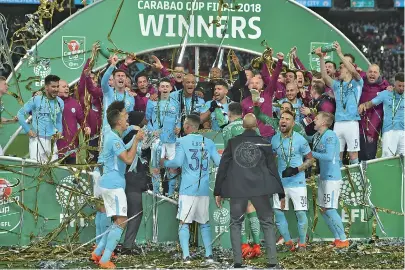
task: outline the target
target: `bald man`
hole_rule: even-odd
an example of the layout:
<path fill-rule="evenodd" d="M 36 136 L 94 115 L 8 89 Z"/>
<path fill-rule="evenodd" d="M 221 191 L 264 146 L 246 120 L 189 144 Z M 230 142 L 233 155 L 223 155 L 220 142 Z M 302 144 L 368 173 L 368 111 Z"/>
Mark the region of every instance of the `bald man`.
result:
<path fill-rule="evenodd" d="M 383 105 L 381 104 L 367 110 L 360 116 L 361 120 L 359 121 L 360 129 L 360 146 L 359 159 L 362 160 L 376 159 L 378 137 L 381 130 L 383 115 Z M 390 83 L 380 75 L 380 69 L 378 65 L 372 63 L 369 67 L 366 73 L 362 75 L 364 83 L 360 99 L 360 104 L 370 101 L 378 95 L 382 91 L 389 89 Z"/>
<path fill-rule="evenodd" d="M 244 220 L 244 215 L 249 199 L 256 209 L 260 224 L 264 234 L 266 244 L 265 244 L 268 257 L 268 267 L 272 268 L 277 266 L 277 257 L 276 250 L 275 231 L 273 219 L 273 211 L 269 202 L 269 195 L 278 194 L 281 201 L 283 203 L 284 192 L 279 175 L 277 171 L 276 162 L 270 146 L 268 142 L 256 133 L 257 119 L 252 113 L 247 113 L 243 120 L 243 126 L 245 130 L 242 134 L 229 140 L 228 144 L 223 153 L 216 178 L 214 193 L 217 206 L 221 208 L 223 198 L 230 198 L 231 232 L 231 240 L 234 258 L 234 268 L 242 268 L 241 227 Z"/>
<path fill-rule="evenodd" d="M 195 75 L 190 74 L 186 74 L 183 79 L 183 89 L 178 91 L 172 92 L 170 95 L 169 101 L 168 110 L 176 110 L 178 114 L 178 121 L 180 121 L 180 125 L 182 128 L 180 132 L 181 137 L 185 135 L 183 128 L 184 121 L 187 116 L 191 114 L 195 114 L 200 116 L 202 110 L 205 103 L 203 99 L 198 97 L 195 93 L 196 81 Z"/>
<path fill-rule="evenodd" d="M 64 158 L 62 161 L 63 164 L 76 164 L 76 152 L 74 152 L 75 148 L 77 150 L 79 143 L 79 130 L 78 125 L 84 128 L 86 136 L 90 134 L 90 129 L 84 122 L 84 114 L 82 108 L 77 100 L 69 96 L 69 87 L 67 82 L 63 80 L 59 80 L 59 85 L 58 96 L 62 99 L 64 103 L 64 107 L 62 115 L 62 123 L 63 127 L 62 138 L 57 141 L 58 152 L 59 158 Z"/>

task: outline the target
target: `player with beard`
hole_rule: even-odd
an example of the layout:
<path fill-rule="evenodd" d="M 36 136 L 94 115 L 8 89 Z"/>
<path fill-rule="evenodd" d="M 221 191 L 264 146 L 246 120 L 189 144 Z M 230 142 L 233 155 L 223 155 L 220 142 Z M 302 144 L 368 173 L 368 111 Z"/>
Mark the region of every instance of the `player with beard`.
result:
<path fill-rule="evenodd" d="M 126 91 L 126 86 L 127 72 L 121 69 L 115 69 L 118 62 L 118 57 L 115 55 L 110 58 L 110 66 L 104 74 L 101 82 L 101 86 L 103 91 L 103 102 L 104 110 L 106 111 L 109 104 L 110 104 L 114 101 L 124 101 L 127 112 L 133 111 L 135 105 L 135 101 L 133 97 Z M 110 86 L 108 82 L 112 73 L 113 77 L 113 82 L 114 88 Z M 103 125 L 108 123 L 105 117 Z"/>
<path fill-rule="evenodd" d="M 111 128 L 108 122 L 107 108 L 115 101 L 123 101 L 126 108 L 133 112 L 133 105 L 134 99 L 125 90 L 126 72 L 120 69 L 114 70 L 118 62 L 118 57 L 114 55 L 109 58 L 110 66 L 104 74 L 101 81 L 101 86 L 103 93 L 103 105 L 102 118 L 103 116 L 102 129 L 100 136 L 104 146 L 103 138 L 111 132 Z M 106 216 L 106 210 L 103 205 L 98 205 L 95 222 L 99 229 L 96 231 L 97 235 L 103 234 L 111 224 L 111 218 Z M 100 180 L 102 174 L 103 166 L 95 168 L 93 173 L 94 189 L 94 197 L 101 197 Z M 97 163 L 99 164 L 103 164 L 105 159 L 104 156 L 104 147 L 101 147 Z M 125 137 L 135 127 L 130 126 L 122 133 L 122 137 Z M 110 77 L 113 72 L 113 82 L 114 88 L 110 86 Z"/>
<path fill-rule="evenodd" d="M 286 101 L 290 102 L 293 105 L 295 117 L 295 122 L 300 123 L 302 123 L 303 118 L 304 118 L 302 114 L 300 112 L 300 108 L 304 105 L 302 99 L 298 97 L 298 95 L 299 91 L 296 83 L 288 83 L 286 86 L 286 98 L 284 98 L 278 101 L 280 105 Z M 275 107 L 274 110 L 277 114 L 281 114 L 279 108 Z"/>
<path fill-rule="evenodd" d="M 160 159 L 165 158 L 172 160 L 175 156 L 175 145 L 177 134 L 179 134 L 180 130 L 179 122 L 177 120 L 177 114 L 176 107 L 170 104 L 169 98 L 172 87 L 170 80 L 164 77 L 159 84 L 159 91 L 160 95 L 158 101 L 149 100 L 146 109 L 145 117 L 147 122 L 147 129 L 150 131 L 159 133 L 160 140 L 152 145 L 152 160 L 151 164 L 153 192 L 157 194 L 160 193 Z M 168 193 L 169 196 L 173 195 L 176 183 L 176 169 L 169 169 L 168 174 L 169 181 L 168 182 L 169 186 Z"/>
<path fill-rule="evenodd" d="M 135 78 L 137 86 L 135 99 L 136 105 L 134 109 L 136 111 L 145 111 L 148 101 L 150 98 L 150 96 L 156 93 L 154 88 L 149 88 L 149 83 L 147 75 L 144 73 L 140 73 Z"/>
<path fill-rule="evenodd" d="M 285 77 L 285 83 L 286 85 L 290 83 L 296 83 L 296 79 L 297 79 L 295 72 L 292 70 L 287 70 L 285 74 L 286 74 Z"/>
<path fill-rule="evenodd" d="M 276 225 L 285 242 L 285 244 L 291 252 L 296 249 L 288 229 L 288 224 L 283 210 L 289 211 L 289 199 L 293 201 L 294 208 L 298 222 L 298 232 L 299 236 L 298 251 L 306 251 L 306 237 L 308 225 L 308 221 L 306 213 L 308 209 L 307 200 L 307 192 L 305 174 L 305 170 L 309 168 L 313 163 L 313 159 L 310 147 L 305 138 L 293 130 L 295 114 L 287 109 L 281 115 L 279 131 L 273 137 L 271 141 L 273 152 L 277 154 L 278 166 L 278 170 L 283 186 L 285 193 L 285 206 L 283 209 L 278 196 L 273 196 L 273 206 L 275 210 Z"/>
<path fill-rule="evenodd" d="M 405 139 L 404 116 L 404 73 L 396 73 L 395 78 L 394 91 L 385 90 L 381 92 L 374 98 L 370 101 L 360 104 L 358 110 L 360 114 L 367 110 L 382 103 L 383 105 L 384 117 L 383 121 L 382 150 L 382 157 L 387 157 L 397 155 L 405 155 Z"/>
<path fill-rule="evenodd" d="M 314 127 L 317 132 L 313 139 L 313 149 L 312 153 L 314 158 L 319 160 L 320 174 L 318 181 L 318 205 L 320 206 L 322 215 L 327 225 L 334 236 L 335 240 L 332 244 L 337 248 L 346 248 L 349 246 L 349 242 L 346 237 L 342 220 L 338 213 L 340 189 L 342 184 L 342 177 L 339 163 L 340 155 L 340 143 L 338 138 L 335 133 L 328 128 L 333 124 L 334 118 L 333 114 L 326 112 L 320 112 L 316 117 L 314 121 L 315 125 Z"/>
<path fill-rule="evenodd" d="M 66 81 L 60 79 L 59 84 L 59 89 L 58 96 L 62 99 L 64 103 L 64 107 L 62 117 L 62 123 L 63 127 L 62 138 L 57 141 L 58 150 L 59 158 L 63 158 L 62 163 L 65 164 L 76 164 L 76 152 L 79 145 L 79 135 L 80 127 L 84 128 L 85 135 L 90 135 L 90 128 L 86 125 L 82 109 L 77 100 L 69 96 L 69 87 Z M 69 156 L 68 154 L 72 151 L 73 151 Z"/>
<path fill-rule="evenodd" d="M 224 126 L 228 124 L 229 121 L 227 113 L 228 113 L 228 106 L 231 100 L 227 97 L 228 91 L 228 86 L 226 82 L 221 80 L 222 81 L 216 81 L 215 83 L 214 100 L 207 101 L 201 112 L 200 118 L 202 123 L 207 122 L 205 121 L 212 120 L 212 130 L 216 131 L 220 131 Z"/>
<path fill-rule="evenodd" d="M 221 69 L 217 67 L 213 67 L 210 71 L 209 79 L 208 81 L 200 82 L 197 84 L 196 89 L 197 94 L 204 99 L 205 103 L 206 102 L 213 100 L 215 88 L 215 85 L 217 80 L 221 80 L 222 76 L 222 71 Z"/>
<path fill-rule="evenodd" d="M 53 75 L 48 75 L 45 79 L 45 95 L 39 95 L 32 98 L 19 110 L 17 115 L 20 124 L 29 137 L 29 147 L 30 159 L 36 160 L 40 163 L 45 163 L 49 161 L 53 161 L 58 158 L 57 151 L 56 140 L 60 138 L 63 131 L 62 118 L 62 114 L 64 107 L 63 100 L 58 97 L 59 85 L 60 77 Z M 32 129 L 28 123 L 27 123 L 24 115 L 32 112 Z"/>
<path fill-rule="evenodd" d="M 383 105 L 381 104 L 368 109 L 361 117 L 360 123 L 360 147 L 359 160 L 368 160 L 376 158 L 378 138 L 381 129 L 383 114 Z M 392 86 L 390 86 L 388 81 L 382 78 L 380 74 L 380 69 L 378 65 L 374 64 L 369 66 L 367 73 L 363 76 L 364 84 L 360 100 L 360 104 L 371 100 L 377 96 L 382 91 L 386 89 L 392 90 Z"/>
<path fill-rule="evenodd" d="M 157 95 L 158 91 L 151 85 L 150 86 L 148 78 L 145 73 L 141 72 L 136 76 L 135 80 L 137 85 L 137 89 L 133 95 L 135 100 L 135 104 L 134 109 L 136 111 L 140 111 L 145 112 L 147 104 L 149 99 L 157 100 Z M 162 77 L 166 77 L 170 75 L 170 74 L 164 67 L 161 63 L 159 59 L 154 55 L 152 55 L 153 62 L 152 67 L 160 73 Z M 126 71 L 128 70 L 128 66 L 132 64 L 136 60 L 131 56 L 127 56 L 124 62 L 119 68 Z"/>
<path fill-rule="evenodd" d="M 170 106 L 174 106 L 178 115 L 178 120 L 182 128 L 185 119 L 188 115 L 193 114 L 201 115 L 200 114 L 205 104 L 204 100 L 196 95 L 195 91 L 196 83 L 195 76 L 191 74 L 186 74 L 183 79 L 183 83 L 184 89 L 179 91 L 172 92 L 170 95 Z M 180 136 L 184 136 L 184 131 L 181 129 Z"/>
<path fill-rule="evenodd" d="M 252 90 L 252 98 L 254 102 L 253 104 L 254 106 L 254 114 L 257 118 L 259 120 L 265 124 L 271 126 L 276 132 L 279 128 L 279 124 L 280 120 L 279 119 L 270 117 L 262 112 L 259 105 L 260 105 L 258 93 L 256 90 Z M 293 112 L 294 110 L 293 106 L 289 101 L 285 101 L 280 105 L 280 110 L 281 114 L 285 111 L 287 110 Z M 303 126 L 295 121 L 295 124 L 293 128 L 293 130 L 297 132 L 301 135 L 305 137 L 306 137 L 305 131 Z"/>
<path fill-rule="evenodd" d="M 320 60 L 321 73 L 326 85 L 332 88 L 335 96 L 336 104 L 335 121 L 334 130 L 339 138 L 340 142 L 341 158 L 341 167 L 343 164 L 342 160 L 346 144 L 350 160 L 350 164 L 358 164 L 358 151 L 360 151 L 359 132 L 359 123 L 360 117 L 357 110 L 364 82 L 362 78 L 355 68 L 342 53 L 339 43 L 334 42 L 334 46 L 337 54 L 345 65 L 340 68 L 339 80 L 333 80 L 326 72 L 324 56 L 319 47 L 314 52 L 319 56 Z"/>

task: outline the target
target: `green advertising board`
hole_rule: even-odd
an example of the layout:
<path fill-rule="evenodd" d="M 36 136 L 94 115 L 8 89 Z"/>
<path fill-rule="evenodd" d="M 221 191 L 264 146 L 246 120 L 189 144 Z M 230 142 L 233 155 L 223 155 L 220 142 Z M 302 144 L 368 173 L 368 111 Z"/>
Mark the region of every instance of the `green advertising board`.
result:
<path fill-rule="evenodd" d="M 78 173 L 63 167 L 57 167 L 49 169 L 24 159 L 9 157 L 0 157 L 0 164 L 10 169 L 0 171 L 0 194 L 4 193 L 2 181 L 6 180 L 12 187 L 11 194 L 8 198 L 0 200 L 0 246 L 8 246 L 17 245 L 24 246 L 42 241 L 53 244 L 85 243 L 95 237 L 94 217 L 96 200 L 92 197 L 92 177 L 85 173 Z M 172 242 L 177 240 L 178 221 L 176 219 L 177 205 L 143 193 L 143 217 L 137 239 L 140 243 L 148 241 L 167 242 Z M 153 227 L 154 223 L 159 229 L 157 235 L 153 236 Z"/>
<path fill-rule="evenodd" d="M 61 167 L 56 167 L 49 170 L 23 159 L 8 157 L 0 157 L 0 164 L 5 166 L 9 169 L 0 171 L 0 182 L 6 180 L 11 185 L 19 184 L 13 187 L 11 195 L 6 199 L 0 200 L 0 246 L 23 245 L 44 241 L 56 244 L 61 243 L 83 243 L 95 238 L 94 219 L 94 200 L 92 196 L 92 181 L 90 176 L 84 173 L 79 174 Z M 399 157 L 369 161 L 365 176 L 370 187 L 362 183 L 358 165 L 343 169 L 343 176 L 344 184 L 342 188 L 340 213 L 351 238 L 369 238 L 373 236 L 386 237 L 404 237 L 403 198 L 403 168 Z M 140 230 L 137 236 L 137 242 L 144 242 L 151 241 L 160 242 L 177 241 L 178 223 L 176 219 L 177 207 L 176 202 L 151 196 L 145 193 L 143 197 L 143 216 Z M 223 209 L 216 208 L 214 197 L 210 197 L 210 220 L 214 245 L 220 245 L 225 248 L 230 248 L 229 225 L 230 220 L 229 202 L 225 201 Z M 313 201 L 316 197 L 316 187 L 315 183 L 308 183 L 309 212 L 308 210 L 309 227 L 308 236 L 314 240 L 323 240 L 333 238 L 320 215 L 319 209 L 313 205 Z M 379 226 L 375 226 L 371 208 L 364 204 L 364 194 L 370 194 L 371 201 L 376 207 L 379 218 L 384 227 L 386 235 L 382 234 Z M 293 210 L 286 212 L 292 237 L 297 237 L 296 220 Z M 215 184 L 216 168 L 211 169 L 211 188 Z M 315 212 L 318 217 L 315 227 Z M 350 171 L 350 180 L 347 176 Z M 212 138 L 211 134 L 206 135 Z"/>
<path fill-rule="evenodd" d="M 89 5 L 68 18 L 49 32 L 21 60 L 16 69 L 16 77 L 9 76 L 10 91 L 21 97 L 21 102 L 27 102 L 33 91 L 40 89 L 44 84 L 44 78 L 50 74 L 54 74 L 71 83 L 78 80 L 86 59 L 90 57 L 91 45 L 100 40 L 107 48 L 140 54 L 168 48 L 179 48 L 187 34 L 187 46 L 218 46 L 222 43 L 223 47 L 258 54 L 264 51 L 261 41 L 265 39 L 275 52 L 287 52 L 295 45 L 298 49 L 298 55 L 308 69 L 319 69 L 319 60 L 309 53 L 315 46 L 336 41 L 340 43 L 343 51 L 354 55 L 358 65 L 364 69 L 369 63 L 362 53 L 336 28 L 314 12 L 290 0 L 242 0 L 232 1 L 229 9 L 224 7 L 220 18 L 218 0 L 192 1 L 182 0 L 147 1 L 119 0 L 105 0 Z M 6 109 L 11 115 L 15 115 L 22 104 L 13 96 L 7 95 L 2 98 Z M 4 146 L 17 128 L 17 123 L 0 128 L 0 145 Z M 103 57 L 99 57 L 94 69 L 103 67 L 107 62 Z M 6 153 L 12 155 L 19 155 L 18 148 L 12 146 Z M 338 62 L 335 53 L 329 53 L 326 58 Z M 241 6 L 238 10 L 230 9 L 237 5 Z M 219 26 L 211 22 L 218 20 Z"/>
<path fill-rule="evenodd" d="M 393 237 L 404 237 L 404 221 L 403 210 L 405 207 L 403 195 L 405 191 L 404 189 L 403 166 L 399 157 L 372 160 L 367 163 L 364 182 L 361 176 L 360 166 L 356 165 L 352 165 L 342 170 L 343 183 L 341 191 L 340 204 L 338 211 L 346 228 L 350 238 Z M 231 248 L 230 237 L 230 214 L 229 201 L 225 200 L 222 208 L 217 208 L 214 197 L 210 198 L 210 219 L 213 239 L 216 239 L 214 245 L 220 245 L 225 248 Z M 307 186 L 308 194 L 308 203 L 309 209 L 307 213 L 309 223 L 308 235 L 311 240 L 333 240 L 333 237 L 322 217 L 318 206 L 316 206 L 317 192 L 316 176 L 313 182 L 310 181 Z M 286 214 L 289 226 L 290 233 L 293 238 L 298 238 L 297 223 L 292 203 L 290 201 L 290 209 Z M 376 221 L 371 209 L 366 199 L 369 195 L 372 203 L 379 209 L 377 213 L 385 229 L 386 235 L 382 233 L 379 226 L 376 226 Z M 208 133 L 206 136 L 214 139 L 217 149 L 223 149 L 223 145 L 222 136 L 217 133 Z M 216 169 L 212 167 L 211 186 L 212 192 L 215 185 Z M 383 179 L 389 179 L 389 184 Z M 249 234 L 249 228 L 245 231 Z"/>

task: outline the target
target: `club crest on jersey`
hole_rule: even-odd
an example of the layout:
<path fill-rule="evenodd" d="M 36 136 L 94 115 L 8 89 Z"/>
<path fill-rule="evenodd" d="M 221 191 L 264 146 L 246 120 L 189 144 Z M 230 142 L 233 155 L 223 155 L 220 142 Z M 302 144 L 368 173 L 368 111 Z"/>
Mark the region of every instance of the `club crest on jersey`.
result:
<path fill-rule="evenodd" d="M 121 144 L 118 142 L 116 142 L 115 145 L 116 148 L 119 149 L 121 148 Z"/>

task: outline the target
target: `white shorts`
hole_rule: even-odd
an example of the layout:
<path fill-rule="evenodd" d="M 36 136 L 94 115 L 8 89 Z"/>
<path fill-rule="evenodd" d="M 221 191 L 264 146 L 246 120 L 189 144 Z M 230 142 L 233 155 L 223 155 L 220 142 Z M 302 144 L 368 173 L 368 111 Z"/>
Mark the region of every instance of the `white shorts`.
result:
<path fill-rule="evenodd" d="M 31 137 L 29 139 L 29 149 L 30 159 L 36 160 L 38 163 L 42 163 L 43 164 L 48 162 L 49 157 L 51 157 L 51 161 L 57 160 L 58 158 L 56 140 L 55 141 L 53 147 L 53 153 L 52 151 L 51 142 L 51 138 Z"/>
<path fill-rule="evenodd" d="M 340 152 L 344 152 L 346 144 L 347 144 L 347 151 L 350 152 L 356 152 L 360 151 L 359 132 L 359 125 L 358 121 L 344 121 L 340 122 L 335 122 L 334 127 L 334 131 L 339 139 L 340 145 Z"/>
<path fill-rule="evenodd" d="M 342 180 L 334 181 L 327 180 L 327 181 L 323 180 L 319 180 L 318 183 L 318 196 L 317 200 L 320 207 L 327 208 L 331 208 L 338 209 L 339 204 L 338 203 L 341 190 L 341 187 L 343 182 Z"/>
<path fill-rule="evenodd" d="M 175 143 L 163 143 L 162 148 L 161 154 L 161 158 L 167 158 L 169 160 L 173 160 L 175 156 Z"/>
<path fill-rule="evenodd" d="M 101 193 L 103 199 L 107 217 L 118 216 L 127 216 L 127 201 L 125 192 L 123 188 L 113 189 L 107 189 L 100 187 Z"/>
<path fill-rule="evenodd" d="M 295 212 L 296 211 L 300 211 L 302 210 L 307 211 L 308 209 L 307 196 L 307 188 L 305 187 L 297 187 L 293 188 L 284 188 L 285 196 L 285 208 L 281 210 L 289 210 L 289 200 L 291 199 L 293 203 Z M 274 194 L 273 197 L 273 208 L 277 209 L 281 209 L 281 206 L 278 194 Z"/>
<path fill-rule="evenodd" d="M 391 131 L 384 132 L 382 138 L 382 157 L 389 157 L 401 154 L 405 155 L 405 131 L 401 130 L 389 130 Z"/>
<path fill-rule="evenodd" d="M 209 220 L 209 196 L 199 196 L 183 195 L 179 195 L 178 208 L 177 219 L 178 219 L 185 223 L 191 223 L 195 221 L 201 224 L 206 224 Z"/>
<path fill-rule="evenodd" d="M 97 167 L 93 172 L 92 179 L 93 177 L 93 196 L 96 198 L 100 198 L 102 197 L 101 190 L 99 185 L 101 177 L 100 171 Z"/>

